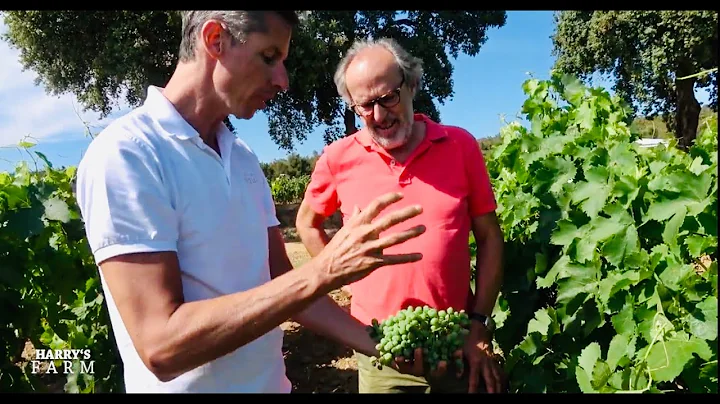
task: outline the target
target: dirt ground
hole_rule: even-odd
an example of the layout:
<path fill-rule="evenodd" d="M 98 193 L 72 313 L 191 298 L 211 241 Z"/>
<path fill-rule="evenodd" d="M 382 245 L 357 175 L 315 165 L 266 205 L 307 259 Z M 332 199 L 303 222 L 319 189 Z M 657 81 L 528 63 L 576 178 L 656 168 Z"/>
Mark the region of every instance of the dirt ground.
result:
<path fill-rule="evenodd" d="M 285 340 L 283 348 L 287 370 L 287 374 L 293 385 L 293 392 L 302 393 L 357 393 L 357 370 L 356 363 L 351 350 L 315 334 L 294 322 L 286 322 L 281 325 L 285 333 Z M 298 242 L 291 242 L 286 244 L 287 253 L 295 267 L 301 265 L 310 258 L 304 246 Z M 349 310 L 350 299 L 348 294 L 341 290 L 331 292 L 332 297 L 342 306 Z"/>

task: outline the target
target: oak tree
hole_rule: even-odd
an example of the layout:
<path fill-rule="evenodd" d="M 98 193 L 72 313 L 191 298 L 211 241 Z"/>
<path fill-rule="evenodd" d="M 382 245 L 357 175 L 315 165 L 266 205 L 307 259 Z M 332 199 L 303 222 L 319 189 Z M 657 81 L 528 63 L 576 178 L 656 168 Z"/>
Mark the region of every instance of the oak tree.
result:
<path fill-rule="evenodd" d="M 342 102 L 333 83 L 334 70 L 342 55 L 356 38 L 391 36 L 425 63 L 424 87 L 418 93 L 415 103 L 417 110 L 439 120 L 436 102 L 442 103 L 453 94 L 452 65 L 450 58 L 461 54 L 476 55 L 487 39 L 487 29 L 504 26 L 506 19 L 505 11 L 307 11 L 301 12 L 303 22 L 293 35 L 290 55 L 286 62 L 292 87 L 269 103 L 265 111 L 269 121 L 270 136 L 280 148 L 291 150 L 318 126 L 326 126 L 324 140 L 328 142 L 357 130 L 355 117 Z M 140 104 L 149 85 L 164 86 L 174 70 L 180 41 L 181 21 L 178 11 L 7 11 L 4 17 L 8 30 L 5 38 L 10 45 L 20 50 L 20 63 L 38 74 L 38 82 L 51 94 L 74 93 L 85 109 L 99 111 L 105 117 L 121 99 L 133 106 Z"/>
<path fill-rule="evenodd" d="M 614 91 L 628 102 L 639 105 L 641 113 L 650 118 L 658 115 L 663 117 L 670 131 L 675 133 L 681 146 L 687 146 L 695 139 L 701 107 L 695 95 L 695 88 L 708 88 L 710 95 L 710 107 L 717 112 L 718 22 L 718 11 L 565 11 L 556 13 L 556 30 L 553 36 L 554 52 L 557 56 L 556 69 L 576 75 L 584 79 L 597 72 L 613 76 L 616 80 Z M 709 74 L 687 77 L 710 70 Z"/>

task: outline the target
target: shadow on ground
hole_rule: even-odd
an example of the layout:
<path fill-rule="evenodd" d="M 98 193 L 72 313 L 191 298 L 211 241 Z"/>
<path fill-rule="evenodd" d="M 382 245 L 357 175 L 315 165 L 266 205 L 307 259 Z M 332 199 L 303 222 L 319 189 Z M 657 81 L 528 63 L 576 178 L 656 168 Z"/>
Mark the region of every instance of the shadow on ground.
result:
<path fill-rule="evenodd" d="M 357 370 L 355 369 L 352 350 L 343 347 L 300 326 L 296 326 L 285 331 L 285 342 L 283 348 L 287 370 L 287 375 L 293 386 L 293 393 L 357 393 Z"/>

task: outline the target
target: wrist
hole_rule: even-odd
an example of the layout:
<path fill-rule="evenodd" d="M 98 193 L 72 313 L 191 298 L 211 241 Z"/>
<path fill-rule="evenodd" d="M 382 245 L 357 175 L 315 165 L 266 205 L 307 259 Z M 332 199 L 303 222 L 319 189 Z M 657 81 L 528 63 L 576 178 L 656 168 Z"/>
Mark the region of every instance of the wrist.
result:
<path fill-rule="evenodd" d="M 316 257 L 301 267 L 306 276 L 309 280 L 316 295 L 321 296 L 327 294 L 333 290 L 332 280 L 331 280 L 326 271 L 327 265 L 322 258 Z"/>
<path fill-rule="evenodd" d="M 477 338 L 485 339 L 490 340 L 492 339 L 492 334 L 486 325 L 477 321 L 472 321 L 470 327 L 470 334 Z"/>
<path fill-rule="evenodd" d="M 491 339 L 495 329 L 495 323 L 491 315 L 485 315 L 480 312 L 474 311 L 468 314 L 471 321 L 470 330 L 473 335 L 479 337 L 484 337 L 489 340 Z"/>

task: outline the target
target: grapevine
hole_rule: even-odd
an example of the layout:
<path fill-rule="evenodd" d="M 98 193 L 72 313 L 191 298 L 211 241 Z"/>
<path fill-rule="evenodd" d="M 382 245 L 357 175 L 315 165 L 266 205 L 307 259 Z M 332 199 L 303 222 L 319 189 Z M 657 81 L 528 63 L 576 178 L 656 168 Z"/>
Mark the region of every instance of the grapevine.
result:
<path fill-rule="evenodd" d="M 374 318 L 368 329 L 369 334 L 377 343 L 376 347 L 381 357 L 371 357 L 371 364 L 381 370 L 383 365 L 388 366 L 398 357 L 413 358 L 416 348 L 422 349 L 422 356 L 425 368 L 436 370 L 440 362 L 453 363 L 458 369 L 462 369 L 464 364 L 461 358 L 457 358 L 453 361 L 454 353 L 462 348 L 465 338 L 469 332 L 470 321 L 464 310 L 456 311 L 451 307 L 444 310 L 437 310 L 426 305 L 422 307 L 416 307 L 410 306 L 399 311 L 381 322 Z"/>
<path fill-rule="evenodd" d="M 497 325 L 495 339 L 502 352 L 512 392 L 717 392 L 717 115 L 702 123 L 696 140 L 686 153 L 673 142 L 652 148 L 641 148 L 636 142 L 638 136 L 630 130 L 631 112 L 622 101 L 601 88 L 587 88 L 573 77 L 555 74 L 548 80 L 530 79 L 522 87 L 528 97 L 522 107 L 528 127 L 513 121 L 501 131 L 501 143 L 492 150 L 487 163 L 498 203 L 497 215 L 505 237 L 505 281 L 493 315 Z"/>
<path fill-rule="evenodd" d="M 0 364 L 0 392 L 46 391 L 46 386 L 39 374 L 32 374 L 30 363 L 31 357 L 22 357 L 27 341 L 36 349 L 90 349 L 94 365 L 94 374 L 74 372 L 66 375 L 64 390 L 71 393 L 113 392 L 122 391 L 122 367 L 115 345 L 98 271 L 86 240 L 84 228 L 72 189 L 75 167 L 55 169 L 42 153 L 35 152 L 46 166 L 33 169 L 26 161 L 19 164 L 14 173 L 0 172 L 0 350 L 4 359 Z M 34 145 L 24 141 L 21 147 L 29 151 Z"/>

